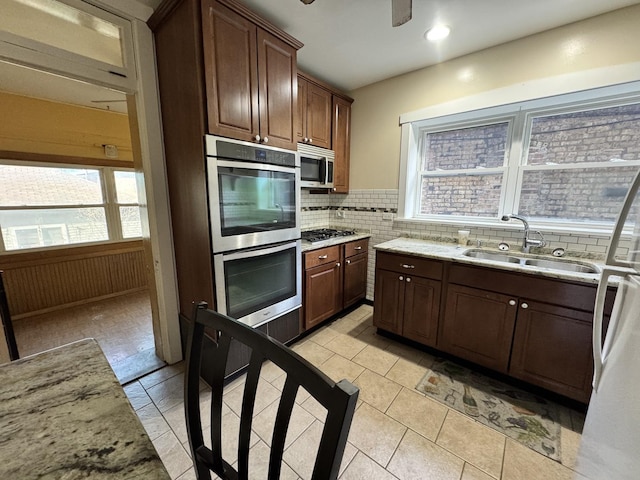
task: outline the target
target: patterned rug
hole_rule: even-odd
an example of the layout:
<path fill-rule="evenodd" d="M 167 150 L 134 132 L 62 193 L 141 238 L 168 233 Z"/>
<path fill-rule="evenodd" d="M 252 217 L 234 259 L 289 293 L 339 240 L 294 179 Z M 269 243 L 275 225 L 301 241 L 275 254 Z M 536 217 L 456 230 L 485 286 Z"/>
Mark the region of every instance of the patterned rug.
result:
<path fill-rule="evenodd" d="M 521 390 L 461 366 L 448 360 L 436 359 L 433 365 L 416 387 L 418 391 L 424 393 L 490 427 L 518 441 L 532 449 L 556 461 L 560 462 L 560 443 L 561 423 L 559 406 L 533 394 Z"/>

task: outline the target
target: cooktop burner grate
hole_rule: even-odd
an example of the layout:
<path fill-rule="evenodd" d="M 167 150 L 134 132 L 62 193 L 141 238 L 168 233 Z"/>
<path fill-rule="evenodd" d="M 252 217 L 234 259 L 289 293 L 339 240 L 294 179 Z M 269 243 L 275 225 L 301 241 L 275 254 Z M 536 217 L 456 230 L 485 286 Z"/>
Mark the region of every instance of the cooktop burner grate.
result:
<path fill-rule="evenodd" d="M 326 240 L 336 237 L 354 235 L 356 231 L 348 230 L 326 229 L 316 229 L 312 230 L 304 231 L 301 234 L 302 239 L 310 242 L 315 243 Z"/>

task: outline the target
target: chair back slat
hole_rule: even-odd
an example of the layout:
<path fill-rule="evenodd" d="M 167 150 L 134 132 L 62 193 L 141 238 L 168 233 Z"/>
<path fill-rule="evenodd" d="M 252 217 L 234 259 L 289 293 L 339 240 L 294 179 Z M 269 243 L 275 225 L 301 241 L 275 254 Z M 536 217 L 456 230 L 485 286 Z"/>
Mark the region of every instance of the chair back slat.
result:
<path fill-rule="evenodd" d="M 342 458 L 337 458 L 334 454 L 336 447 L 344 450 L 356 405 L 358 389 L 348 381 L 342 380 L 335 385 L 336 394 L 333 399 L 334 404 L 328 406 L 323 433 L 316 458 L 312 479 L 317 480 L 329 478 L 337 478 Z"/>
<path fill-rule="evenodd" d="M 277 412 L 272 436 L 269 466 L 269 479 L 274 478 L 279 478 L 285 443 L 289 425 L 298 389 L 298 385 L 292 378 L 287 375 Z"/>
<path fill-rule="evenodd" d="M 241 480 L 248 480 L 248 466 L 250 442 L 252 422 L 255 403 L 262 365 L 264 358 L 258 351 L 254 350 L 251 355 L 247 375 L 245 382 L 240 422 L 238 449 L 238 473 Z"/>
<path fill-rule="evenodd" d="M 185 381 L 185 405 L 188 437 L 198 479 L 210 479 L 209 469 L 223 479 L 249 479 L 249 454 L 253 415 L 262 365 L 265 360 L 269 360 L 286 373 L 286 379 L 277 412 L 272 439 L 268 479 L 273 480 L 279 478 L 286 437 L 298 390 L 301 386 L 327 410 L 327 416 L 313 471 L 313 480 L 333 480 L 337 479 L 358 395 L 358 389 L 346 380 L 336 383 L 310 363 L 290 349 L 262 332 L 209 309 L 204 302 L 195 306 L 188 338 L 187 355 L 187 369 Z M 238 470 L 233 469 L 222 457 L 222 444 L 221 439 L 224 375 L 229 348 L 232 340 L 251 348 L 251 357 L 244 386 L 238 443 Z M 199 375 L 205 327 L 217 331 L 217 344 L 214 356 L 213 374 L 208 378 L 212 381 L 211 414 L 212 450 L 207 449 L 202 442 L 202 426 L 199 411 Z"/>

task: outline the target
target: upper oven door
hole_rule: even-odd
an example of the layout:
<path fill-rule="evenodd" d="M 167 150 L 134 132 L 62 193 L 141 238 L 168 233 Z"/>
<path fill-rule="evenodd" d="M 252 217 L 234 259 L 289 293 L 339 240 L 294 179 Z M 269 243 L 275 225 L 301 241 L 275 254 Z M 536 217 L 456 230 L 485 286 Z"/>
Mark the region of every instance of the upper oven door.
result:
<path fill-rule="evenodd" d="M 298 211 L 300 199 L 299 185 L 300 173 L 298 168 L 285 167 L 248 162 L 231 161 L 207 156 L 209 199 L 213 248 L 214 253 L 230 251 L 300 238 L 300 221 Z"/>

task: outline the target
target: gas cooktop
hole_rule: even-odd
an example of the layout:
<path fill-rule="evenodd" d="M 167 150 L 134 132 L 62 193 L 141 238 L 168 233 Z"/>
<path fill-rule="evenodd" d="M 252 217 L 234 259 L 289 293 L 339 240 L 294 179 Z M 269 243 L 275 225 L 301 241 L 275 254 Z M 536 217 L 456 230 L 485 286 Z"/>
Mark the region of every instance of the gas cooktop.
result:
<path fill-rule="evenodd" d="M 315 229 L 301 232 L 302 239 L 308 241 L 313 244 L 336 237 L 353 235 L 357 232 L 350 230 L 322 229 Z"/>

